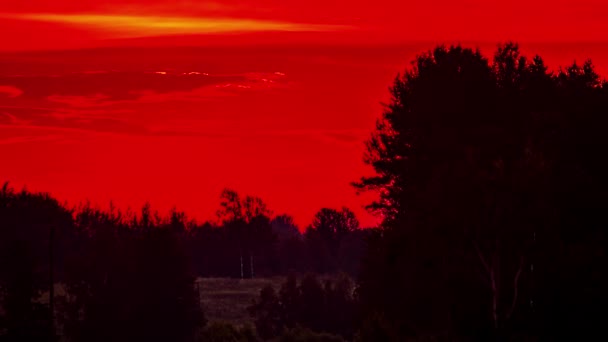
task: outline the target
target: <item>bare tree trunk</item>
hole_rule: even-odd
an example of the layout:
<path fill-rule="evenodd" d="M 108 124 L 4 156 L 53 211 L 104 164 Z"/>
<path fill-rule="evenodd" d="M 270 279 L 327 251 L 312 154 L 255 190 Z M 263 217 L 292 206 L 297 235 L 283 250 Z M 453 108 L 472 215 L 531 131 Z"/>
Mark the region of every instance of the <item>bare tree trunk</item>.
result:
<path fill-rule="evenodd" d="M 490 275 L 491 282 L 492 296 L 492 316 L 495 330 L 496 329 L 498 328 L 498 289 L 495 278 L 493 269 L 492 268 Z"/>
<path fill-rule="evenodd" d="M 243 267 L 243 263 L 242 250 L 240 250 L 240 278 L 243 279 L 244 277 Z"/>
<path fill-rule="evenodd" d="M 484 268 L 488 275 L 490 286 L 492 293 L 492 318 L 495 329 L 499 329 L 501 325 L 500 319 L 499 304 L 501 292 L 500 289 L 500 282 L 498 272 L 500 265 L 500 260 L 498 256 L 492 257 L 490 261 L 491 263 L 486 259 L 481 251 L 475 243 L 474 245 L 475 249 L 480 260 Z M 505 310 L 503 317 L 505 321 L 509 320 L 514 312 L 517 305 L 519 290 L 519 280 L 524 267 L 524 257 L 521 256 L 518 268 L 514 276 L 513 285 L 513 295 L 510 307 L 506 312 Z"/>
<path fill-rule="evenodd" d="M 50 322 L 49 320 L 50 337 L 53 338 L 55 334 L 54 327 L 54 266 L 53 268 L 54 262 L 53 258 L 54 254 L 53 248 L 54 240 L 54 233 L 55 227 L 51 225 L 49 235 L 49 308 Z"/>
<path fill-rule="evenodd" d="M 492 317 L 494 328 L 497 329 L 498 327 L 498 284 L 497 284 L 495 272 L 494 273 L 495 262 L 492 262 L 492 265 L 488 262 L 481 251 L 476 243 L 473 243 L 479 259 L 488 275 L 490 286 L 492 293 Z"/>
<path fill-rule="evenodd" d="M 512 315 L 515 309 L 517 303 L 518 295 L 519 279 L 523 270 L 524 264 L 524 259 L 522 256 L 520 259 L 520 263 L 517 271 L 514 277 L 514 283 L 513 296 L 511 306 L 509 310 L 506 314 L 506 319 L 509 319 Z"/>
<path fill-rule="evenodd" d="M 253 256 L 254 255 L 250 254 L 250 264 L 251 278 L 255 277 L 254 276 L 254 269 L 253 260 Z"/>

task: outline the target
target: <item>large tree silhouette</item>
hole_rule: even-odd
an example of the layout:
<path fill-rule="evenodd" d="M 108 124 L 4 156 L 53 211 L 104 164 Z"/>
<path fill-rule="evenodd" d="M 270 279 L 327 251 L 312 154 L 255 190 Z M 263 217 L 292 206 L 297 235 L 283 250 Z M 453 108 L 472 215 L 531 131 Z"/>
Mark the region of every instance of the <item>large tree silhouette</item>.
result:
<path fill-rule="evenodd" d="M 369 206 L 384 216 L 382 236 L 370 247 L 360 285 L 361 298 L 369 317 L 385 317 L 386 325 L 398 330 L 397 336 L 452 335 L 485 338 L 518 334 L 557 334 L 596 327 L 598 316 L 586 315 L 585 321 L 573 313 L 597 306 L 607 296 L 598 286 L 607 282 L 600 268 L 605 265 L 605 219 L 600 214 L 608 205 L 604 165 L 597 161 L 608 141 L 605 136 L 608 87 L 601 83 L 590 62 L 550 74 L 539 56 L 529 60 L 521 55 L 516 44 L 500 46 L 491 63 L 477 51 L 457 47 L 440 47 L 419 56 L 405 75 L 397 77 L 391 89 L 392 98 L 368 143 L 367 161 L 377 173 L 356 184 L 359 188 L 378 191 L 381 199 Z M 591 272 L 583 275 L 578 267 L 582 267 Z M 603 255 L 592 262 L 591 255 Z M 567 299 L 557 302 L 557 294 Z M 559 322 L 559 328 L 548 327 Z"/>

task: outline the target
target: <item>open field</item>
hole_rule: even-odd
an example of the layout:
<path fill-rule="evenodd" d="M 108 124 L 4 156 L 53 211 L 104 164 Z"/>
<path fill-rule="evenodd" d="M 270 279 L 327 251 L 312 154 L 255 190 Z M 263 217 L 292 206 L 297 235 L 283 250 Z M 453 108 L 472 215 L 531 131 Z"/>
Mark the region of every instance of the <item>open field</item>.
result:
<path fill-rule="evenodd" d="M 201 301 L 206 317 L 210 321 L 226 321 L 237 325 L 241 325 L 252 322 L 247 311 L 247 307 L 251 305 L 254 299 L 258 298 L 260 291 L 265 285 L 271 284 L 277 291 L 286 278 L 282 277 L 271 277 L 269 278 L 239 279 L 225 278 L 198 278 L 197 280 Z"/>
<path fill-rule="evenodd" d="M 246 309 L 259 297 L 260 291 L 264 286 L 270 284 L 278 291 L 285 280 L 285 276 L 278 276 L 276 277 L 257 278 L 251 279 L 223 278 L 197 278 L 196 283 L 198 287 L 201 305 L 208 321 L 224 321 L 232 323 L 236 325 L 241 325 L 252 322 Z M 55 286 L 55 296 L 59 302 L 66 294 L 64 285 L 58 282 Z M 49 295 L 49 291 L 43 291 L 38 301 L 42 303 L 48 303 Z"/>
<path fill-rule="evenodd" d="M 206 318 L 209 322 L 218 321 L 228 322 L 236 326 L 242 326 L 246 324 L 253 325 L 253 321 L 248 312 L 247 308 L 252 305 L 253 301 L 259 298 L 260 290 L 265 286 L 270 284 L 277 292 L 286 279 L 286 276 L 271 277 L 248 279 L 224 278 L 197 278 L 196 282 L 199 292 L 201 306 L 204 311 Z M 56 303 L 58 303 L 57 309 L 66 294 L 66 290 L 64 285 L 60 283 L 55 283 L 55 289 Z M 63 327 L 60 319 L 57 318 L 62 314 L 56 311 L 56 319 L 55 324 L 56 330 L 60 337 L 60 341 L 64 340 L 62 335 Z M 48 291 L 44 291 L 38 300 L 42 303 L 48 303 L 49 295 Z M 329 278 L 332 279 L 337 275 L 321 275 L 318 279 L 322 282 Z M 298 281 L 302 279 L 302 275 L 298 275 Z"/>

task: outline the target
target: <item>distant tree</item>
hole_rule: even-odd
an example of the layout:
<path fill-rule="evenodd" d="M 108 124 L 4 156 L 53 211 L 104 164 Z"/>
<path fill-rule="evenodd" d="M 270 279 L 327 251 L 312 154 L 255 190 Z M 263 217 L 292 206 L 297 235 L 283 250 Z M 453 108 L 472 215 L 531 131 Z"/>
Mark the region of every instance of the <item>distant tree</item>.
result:
<path fill-rule="evenodd" d="M 168 225 L 162 225 L 151 229 L 138 237 L 132 246 L 135 252 L 134 258 L 134 267 L 127 279 L 128 292 L 122 294 L 130 296 L 128 300 L 132 305 L 130 309 L 133 316 L 129 317 L 132 331 L 139 340 L 159 340 L 190 341 L 196 330 L 205 323 L 205 319 L 201 311 L 199 293 L 194 283 L 195 279 L 186 255 L 176 232 L 172 231 Z"/>
<path fill-rule="evenodd" d="M 397 329 L 391 326 L 387 319 L 386 320 L 382 314 L 374 313 L 366 316 L 366 319 L 361 323 L 355 336 L 354 341 L 358 342 L 375 341 L 379 341 L 394 342 L 401 341 L 397 333 Z"/>
<path fill-rule="evenodd" d="M 271 212 L 263 201 L 256 197 L 248 196 L 243 199 L 233 190 L 225 189 L 221 196 L 221 208 L 218 212 L 218 216 L 226 229 L 230 240 L 236 243 L 236 247 L 239 258 L 238 263 L 240 270 L 239 274 L 241 278 L 247 277 L 250 278 L 255 275 L 256 258 L 262 258 L 267 268 L 276 268 L 275 264 L 272 263 L 275 250 L 276 236 L 272 230 L 270 219 Z M 264 265 L 264 263 L 258 263 L 258 265 Z"/>
<path fill-rule="evenodd" d="M 344 340 L 342 337 L 328 333 L 324 333 L 314 332 L 308 328 L 297 327 L 290 330 L 285 331 L 283 335 L 272 341 L 283 342 L 343 342 Z"/>
<path fill-rule="evenodd" d="M 300 315 L 299 311 L 302 304 L 301 301 L 301 293 L 298 287 L 296 276 L 292 273 L 287 276 L 285 283 L 283 283 L 279 292 L 279 298 L 281 305 L 281 310 L 282 320 L 285 326 L 290 329 L 295 327 L 299 321 Z"/>
<path fill-rule="evenodd" d="M 313 263 L 313 270 L 320 273 L 331 272 L 335 271 L 338 267 L 338 254 L 341 242 L 345 238 L 350 234 L 359 229 L 359 224 L 353 212 L 346 208 L 339 211 L 334 209 L 322 208 L 315 216 L 312 223 L 307 229 L 305 234 Z"/>
<path fill-rule="evenodd" d="M 4 329 L 0 328 L 0 338 L 11 340 L 52 340 L 55 334 L 54 309 L 52 313 L 49 307 L 54 300 L 43 302 L 40 297 L 46 293 L 52 293 L 51 288 L 57 280 L 59 271 L 64 271 L 56 266 L 55 260 L 62 260 L 66 253 L 61 247 L 65 246 L 72 223 L 71 213 L 47 194 L 33 193 L 26 190 L 15 192 L 6 182 L 0 190 L 0 266 L 0 300 Z"/>
<path fill-rule="evenodd" d="M 368 228 L 366 229 L 360 229 L 354 231 L 342 238 L 337 253 L 337 271 L 346 273 L 353 277 L 357 277 L 360 272 L 362 259 L 367 248 L 367 242 L 376 229 L 377 228 Z"/>
<path fill-rule="evenodd" d="M 259 198 L 250 196 L 246 196 L 243 200 L 236 191 L 229 189 L 225 189 L 221 195 L 221 200 L 220 204 L 221 208 L 218 212 L 218 216 L 223 222 L 238 220 L 242 220 L 249 221 L 258 216 L 265 216 L 269 217 L 271 213 L 264 202 Z"/>
<path fill-rule="evenodd" d="M 38 302 L 42 289 L 36 285 L 37 281 L 35 272 L 36 266 L 31 253 L 26 244 L 18 240 L 2 251 L 11 256 L 11 261 L 3 260 L 4 270 L 5 275 L 2 284 L 2 306 L 4 313 L 4 322 L 5 336 L 0 335 L 0 341 L 38 340 L 51 341 L 50 326 L 50 312 L 47 306 Z"/>
<path fill-rule="evenodd" d="M 310 329 L 315 332 L 325 332 L 338 335 L 348 339 L 353 339 L 357 315 L 357 308 L 353 283 L 346 274 L 339 274 L 335 279 L 329 278 L 324 279 L 324 284 L 313 274 L 307 274 L 298 285 L 295 275 L 291 274 L 282 285 L 277 295 L 272 287 L 268 286 L 262 289 L 260 296 L 248 310 L 254 319 L 260 337 L 270 339 L 280 336 L 284 333 L 299 327 Z"/>
<path fill-rule="evenodd" d="M 359 223 L 353 212 L 346 208 L 339 211 L 333 209 L 323 208 L 314 217 L 313 222 L 309 228 L 317 232 L 323 240 L 327 241 L 331 245 L 332 253 L 336 251 L 340 241 L 343 237 L 359 228 Z"/>
<path fill-rule="evenodd" d="M 188 226 L 186 215 L 184 212 L 179 211 L 175 208 L 171 209 L 169 221 L 170 220 L 169 224 L 169 228 L 175 232 L 179 234 L 182 234 L 188 229 L 187 224 Z"/>
<path fill-rule="evenodd" d="M 325 326 L 326 310 L 326 295 L 323 286 L 317 277 L 311 273 L 302 278 L 299 291 L 301 296 L 300 301 L 299 320 L 301 325 L 316 331 L 323 331 Z"/>
<path fill-rule="evenodd" d="M 71 247 L 75 249 L 75 257 L 67 260 L 65 284 L 66 294 L 60 303 L 62 307 L 63 315 L 61 319 L 65 333 L 69 338 L 76 341 L 87 340 L 103 340 L 116 339 L 117 332 L 121 327 L 119 322 L 124 319 L 122 305 L 126 306 L 128 302 L 124 302 L 124 297 L 129 295 L 122 292 L 125 286 L 121 281 L 128 281 L 124 276 L 130 271 L 126 269 L 131 261 L 127 253 L 125 232 L 129 229 L 127 223 L 121 222 L 119 215 L 109 214 L 86 205 L 76 210 L 75 217 L 78 241 Z"/>
<path fill-rule="evenodd" d="M 281 313 L 281 304 L 277 295 L 273 287 L 267 284 L 260 292 L 260 299 L 248 309 L 251 316 L 255 318 L 255 324 L 258 335 L 264 339 L 269 339 L 280 334 L 284 327 L 284 322 Z"/>
<path fill-rule="evenodd" d="M 238 328 L 228 323 L 222 322 L 213 322 L 200 331 L 197 336 L 196 341 L 205 342 L 256 342 L 260 340 L 249 326 Z"/>
<path fill-rule="evenodd" d="M 193 273 L 178 231 L 174 230 L 172 219 L 160 220 L 147 215 L 148 209 L 143 209 L 141 218 L 129 219 L 85 207 L 76 214 L 77 226 L 81 234 L 80 255 L 70 262 L 65 284 L 67 294 L 64 300 L 66 334 L 73 339 L 91 341 L 166 340 L 184 341 L 193 339 L 196 330 L 206 322 L 201 312 L 198 291 L 195 287 Z"/>
<path fill-rule="evenodd" d="M 299 230 L 292 217 L 286 214 L 282 214 L 274 217 L 271 222 L 272 227 L 275 234 L 276 234 L 279 241 L 283 241 L 296 238 L 301 238 L 301 234 Z"/>
<path fill-rule="evenodd" d="M 326 306 L 326 331 L 332 332 L 351 340 L 353 336 L 354 327 L 356 323 L 355 320 L 357 316 L 356 309 L 356 302 L 354 296 L 354 285 L 351 279 L 344 273 L 340 273 L 334 282 L 327 281 L 325 286 Z"/>

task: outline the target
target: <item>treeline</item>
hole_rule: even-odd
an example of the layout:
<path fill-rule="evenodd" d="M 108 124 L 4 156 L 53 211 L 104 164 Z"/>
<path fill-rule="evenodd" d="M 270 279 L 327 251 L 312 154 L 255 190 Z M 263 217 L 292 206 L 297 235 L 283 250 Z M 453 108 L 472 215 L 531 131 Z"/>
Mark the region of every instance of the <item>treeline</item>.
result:
<path fill-rule="evenodd" d="M 176 220 L 153 218 L 147 206 L 139 216 L 124 217 L 118 212 L 105 212 L 87 207 L 74 211 L 68 210 L 47 194 L 36 194 L 25 191 L 15 192 L 5 184 L 0 193 L 0 262 L 2 266 L 0 277 L 2 317 L 0 339 L 8 341 L 53 341 L 59 334 L 71 341 L 189 340 L 205 321 L 201 310 L 190 261 L 183 247 L 183 234 L 179 234 Z"/>
<path fill-rule="evenodd" d="M 233 190 L 225 190 L 221 197 L 221 208 L 218 212 L 219 222 L 201 224 L 187 223 L 185 228 L 189 233 L 189 246 L 198 276 L 231 277 L 249 278 L 255 276 L 285 275 L 290 272 L 301 273 L 333 273 L 343 271 L 355 277 L 358 273 L 366 238 L 372 231 L 360 228 L 359 224 L 352 211 L 346 208 L 339 210 L 324 208 L 316 214 L 313 221 L 302 234 L 289 215 L 279 215 L 274 217 L 261 199 L 250 196 L 242 198 Z"/>
<path fill-rule="evenodd" d="M 350 210 L 322 209 L 303 235 L 286 214 L 274 217 L 259 198 L 248 196 L 242 199 L 235 191 L 227 190 L 222 193 L 217 222 L 200 224 L 186 218 L 185 214 L 174 210 L 165 218 L 146 205 L 138 214 L 112 209 L 105 211 L 85 205 L 71 209 L 61 205 L 49 195 L 24 191 L 15 192 L 7 182 L 0 191 L 0 309 L 0 337 L 8 340 L 47 339 L 59 333 L 77 341 L 160 340 L 190 340 L 206 322 L 200 303 L 195 277 L 227 277 L 246 278 L 284 274 L 312 272 L 318 273 L 357 272 L 367 232 L 360 230 L 357 220 Z M 59 283 L 58 294 L 49 295 Z"/>

